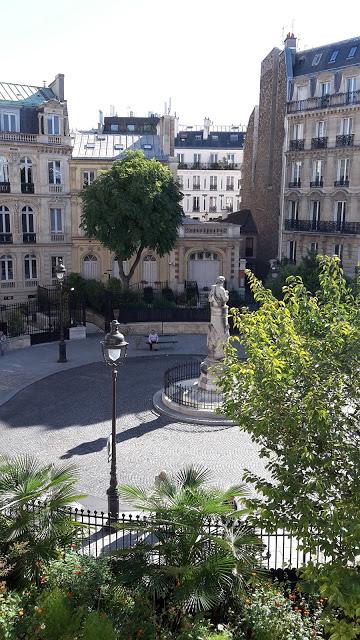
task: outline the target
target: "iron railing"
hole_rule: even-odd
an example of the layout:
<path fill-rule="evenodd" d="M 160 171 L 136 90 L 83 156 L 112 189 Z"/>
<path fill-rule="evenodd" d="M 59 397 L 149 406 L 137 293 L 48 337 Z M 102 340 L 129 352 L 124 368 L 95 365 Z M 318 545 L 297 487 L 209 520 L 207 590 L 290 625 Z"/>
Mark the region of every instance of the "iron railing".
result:
<path fill-rule="evenodd" d="M 185 381 L 193 380 L 199 378 L 201 371 L 201 364 L 198 360 L 180 364 L 165 371 L 164 378 L 164 391 L 166 396 L 176 404 L 193 408 L 212 411 L 221 407 L 222 401 L 218 392 L 205 390 L 198 387 L 194 388 L 191 384 L 186 384 Z"/>
<path fill-rule="evenodd" d="M 305 111 L 323 109 L 352 104 L 356 104 L 360 102 L 360 90 L 356 91 L 353 91 L 342 93 L 328 95 L 320 97 L 312 97 L 304 100 L 292 101 L 287 103 L 287 113 L 295 113 L 301 111 Z"/>
<path fill-rule="evenodd" d="M 304 150 L 304 139 L 292 139 L 291 141 L 290 139 L 289 149 L 293 151 L 300 150 Z"/>
<path fill-rule="evenodd" d="M 311 143 L 311 148 L 314 149 L 319 149 L 326 148 L 327 146 L 328 141 L 328 137 L 313 137 Z"/>
<path fill-rule="evenodd" d="M 75 551 L 80 555 L 98 558 L 105 557 L 113 557 L 121 550 L 135 548 L 137 544 L 146 543 L 153 545 L 152 562 L 166 564 L 166 557 L 162 556 L 161 545 L 156 544 L 161 536 L 163 540 L 165 535 L 174 533 L 171 525 L 158 523 L 154 528 L 156 532 L 151 534 L 146 532 L 146 525 L 149 521 L 151 516 L 143 516 L 138 514 L 122 513 L 116 519 L 107 512 L 92 510 L 70 507 L 55 509 L 53 513 L 57 516 L 62 513 L 68 516 L 70 523 L 74 523 L 74 543 L 67 549 Z M 323 562 L 330 559 L 317 549 L 314 553 L 302 551 L 302 543 L 292 533 L 281 530 L 269 533 L 262 529 L 255 529 L 247 524 L 245 519 L 236 518 L 236 512 L 234 509 L 234 520 L 231 526 L 238 527 L 241 531 L 254 534 L 260 542 L 258 552 L 260 564 L 266 569 L 273 570 L 286 568 L 297 569 L 311 561 Z M 210 548 L 205 535 L 220 537 L 224 534 L 225 528 L 223 521 L 219 519 L 209 518 L 204 526 L 205 542 L 204 550 Z M 41 512 L 47 508 L 45 504 L 31 502 L 24 505 L 25 509 L 34 515 L 34 520 L 36 525 L 36 514 L 44 516 Z M 9 518 L 14 517 L 17 511 L 10 509 L 3 514 Z M 48 511 L 46 517 L 51 518 L 52 511 Z M 158 527 L 159 536 L 155 535 Z"/>
<path fill-rule="evenodd" d="M 321 178 L 322 179 L 317 179 L 313 181 L 310 181 L 310 188 L 323 187 L 323 179 Z"/>
<path fill-rule="evenodd" d="M 354 142 L 354 134 L 344 134 L 340 135 L 336 135 L 336 146 L 341 146 L 339 147 L 346 146 L 353 146 Z"/>
<path fill-rule="evenodd" d="M 0 182 L 0 193 L 10 193 L 10 182 Z"/>
<path fill-rule="evenodd" d="M 360 222 L 348 222 L 326 221 L 299 220 L 285 219 L 284 224 L 285 230 L 324 233 L 338 233 L 355 235 L 360 233 Z"/>
<path fill-rule="evenodd" d="M 341 179 L 334 181 L 334 186 L 337 187 L 349 187 L 349 179 L 345 178 L 341 178 Z"/>
<path fill-rule="evenodd" d="M 25 194 L 34 194 L 34 183 L 22 183 L 21 186 L 21 192 Z"/>
<path fill-rule="evenodd" d="M 140 307 L 128 305 L 119 307 L 119 315 L 118 319 L 121 323 L 144 322 L 209 322 L 210 318 L 210 310 L 207 308 L 185 307 L 171 307 L 167 308 L 145 307 Z"/>
<path fill-rule="evenodd" d="M 0 244 L 10 244 L 13 242 L 13 238 L 12 233 L 6 232 L 4 233 L 0 233 Z"/>
<path fill-rule="evenodd" d="M 225 163 L 227 162 L 222 163 L 218 162 L 219 163 L 212 163 L 194 162 L 196 163 L 188 162 L 180 162 L 177 169 L 181 169 L 198 170 L 196 169 L 205 170 L 237 170 L 241 169 L 241 163 Z"/>
<path fill-rule="evenodd" d="M 291 181 L 288 183 L 288 187 L 291 188 L 300 188 L 301 186 L 301 181 L 300 179 L 296 179 L 298 180 Z"/>

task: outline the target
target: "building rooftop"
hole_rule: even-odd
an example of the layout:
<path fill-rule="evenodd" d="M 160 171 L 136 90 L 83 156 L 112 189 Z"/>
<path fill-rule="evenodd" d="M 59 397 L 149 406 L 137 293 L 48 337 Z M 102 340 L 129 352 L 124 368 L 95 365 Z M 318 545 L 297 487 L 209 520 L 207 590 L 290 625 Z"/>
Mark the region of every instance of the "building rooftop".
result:
<path fill-rule="evenodd" d="M 142 135 L 97 133 L 84 131 L 79 131 L 72 135 L 72 157 L 75 159 L 88 159 L 111 160 L 120 159 L 126 150 L 142 150 L 147 159 L 155 158 L 163 161 L 167 159 L 161 152 L 159 136 L 151 134 L 147 135 Z"/>
<path fill-rule="evenodd" d="M 326 45 L 307 50 L 296 52 L 294 61 L 293 72 L 294 77 L 318 73 L 322 71 L 329 71 L 360 64 L 360 36 L 355 38 Z"/>
<path fill-rule="evenodd" d="M 40 87 L 22 84 L 9 83 L 0 81 L 0 102 L 5 103 L 16 103 L 16 106 L 36 106 L 50 100 L 58 100 L 52 89 L 45 87 Z"/>
<path fill-rule="evenodd" d="M 222 220 L 222 223 L 229 223 L 233 224 L 240 225 L 243 233 L 249 233 L 256 234 L 258 233 L 257 228 L 250 209 L 241 209 L 243 210 L 233 212 L 229 214 L 226 218 Z"/>
<path fill-rule="evenodd" d="M 204 140 L 204 130 L 193 131 L 185 130 L 178 133 L 175 139 L 175 148 L 187 148 L 230 149 L 243 149 L 245 138 L 245 132 L 235 131 L 223 132 L 225 131 L 210 131 Z"/>

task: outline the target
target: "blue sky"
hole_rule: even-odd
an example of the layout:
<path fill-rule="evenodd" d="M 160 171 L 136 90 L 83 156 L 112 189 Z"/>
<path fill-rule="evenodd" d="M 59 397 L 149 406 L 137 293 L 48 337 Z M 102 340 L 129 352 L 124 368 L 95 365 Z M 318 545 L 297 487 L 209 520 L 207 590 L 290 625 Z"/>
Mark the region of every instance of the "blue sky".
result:
<path fill-rule="evenodd" d="M 163 112 L 165 100 L 172 99 L 172 111 L 176 111 L 182 123 L 200 124 L 206 114 L 217 124 L 246 124 L 258 95 L 260 61 L 274 46 L 281 47 L 282 36 L 293 27 L 302 49 L 360 35 L 360 6 L 357 0 L 348 0 L 345 11 L 340 13 L 328 3 L 305 0 L 298 4 L 283 0 L 268 2 L 257 0 L 247 3 L 240 0 L 119 0 L 59 0 L 53 3 L 48 0 L 0 0 L 1 30 L 0 52 L 1 68 L 0 80 L 41 85 L 43 80 L 50 82 L 58 71 L 65 74 L 65 88 L 72 127 L 84 128 L 96 125 L 100 108 L 108 115 L 112 104 L 119 115 L 126 115 L 130 109 L 137 115 L 146 115 L 148 111 Z"/>

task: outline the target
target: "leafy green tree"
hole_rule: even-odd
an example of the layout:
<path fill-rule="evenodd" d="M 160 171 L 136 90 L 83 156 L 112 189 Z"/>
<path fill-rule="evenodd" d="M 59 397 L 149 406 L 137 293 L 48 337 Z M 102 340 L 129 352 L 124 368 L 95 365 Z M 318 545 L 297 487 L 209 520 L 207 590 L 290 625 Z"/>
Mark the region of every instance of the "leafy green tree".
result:
<path fill-rule="evenodd" d="M 82 497 L 75 492 L 75 485 L 78 479 L 74 465 L 64 465 L 57 467 L 53 465 L 41 465 L 35 458 L 26 455 L 12 458 L 6 456 L 0 457 L 0 553 L 9 560 L 13 575 L 13 580 L 27 580 L 33 577 L 38 578 L 41 573 L 41 562 L 56 556 L 59 548 L 74 541 L 76 534 L 74 528 L 64 508 Z"/>
<path fill-rule="evenodd" d="M 180 471 L 172 478 L 164 477 L 151 492 L 136 487 L 122 486 L 118 490 L 122 499 L 130 503 L 134 509 L 150 514 L 146 519 L 134 523 L 134 528 L 143 532 L 143 542 L 138 544 L 132 549 L 125 549 L 122 555 L 127 561 L 120 563 L 125 579 L 134 586 L 145 588 L 147 593 L 155 599 L 162 600 L 175 611 L 174 626 L 178 625 L 185 611 L 210 610 L 224 602 L 233 589 L 244 586 L 243 581 L 253 570 L 258 558 L 259 542 L 246 526 L 238 525 L 234 522 L 234 513 L 231 501 L 234 496 L 244 496 L 244 486 L 234 486 L 224 491 L 206 485 L 211 476 L 208 470 L 191 466 Z M 221 519 L 223 526 L 221 530 L 211 526 L 215 519 Z M 158 553 L 161 560 L 158 564 L 153 559 Z M 237 518 L 245 515 L 245 511 L 236 513 Z M 129 524 L 125 523 L 123 528 L 129 531 Z"/>
<path fill-rule="evenodd" d="M 233 344 L 228 346 L 220 384 L 225 397 L 225 412 L 259 445 L 260 455 L 266 459 L 267 478 L 247 471 L 244 478 L 256 489 L 257 497 L 249 503 L 256 508 L 258 522 L 269 531 L 284 528 L 303 542 L 304 550 L 332 561 L 325 565 L 325 571 L 330 571 L 333 563 L 344 567 L 355 562 L 360 553 L 360 433 L 359 426 L 360 404 L 360 301 L 347 286 L 338 258 L 320 257 L 320 289 L 315 297 L 307 291 L 299 276 L 289 277 L 283 291 L 283 300 L 279 301 L 252 274 L 248 273 L 253 296 L 260 306 L 256 312 L 236 311 L 233 320 L 239 331 L 238 339 L 246 349 L 247 361 L 240 362 Z"/>
<path fill-rule="evenodd" d="M 118 260 L 120 279 L 124 285 L 128 287 L 144 248 L 152 249 L 162 256 L 171 250 L 176 242 L 178 229 L 184 215 L 180 203 L 182 195 L 173 176 L 168 168 L 155 159 L 145 160 L 143 152 L 130 152 L 121 160 L 114 163 L 109 171 L 102 172 L 98 178 L 82 192 L 83 209 L 81 226 L 88 236 L 96 238 L 107 248 L 117 256 Z M 124 274 L 123 261 L 135 258 L 128 274 Z"/>
<path fill-rule="evenodd" d="M 317 254 L 313 252 L 309 252 L 307 256 L 303 257 L 300 263 L 296 265 L 291 263 L 281 265 L 278 272 L 277 277 L 274 278 L 271 274 L 267 277 L 265 284 L 273 293 L 277 298 L 282 299 L 283 295 L 283 288 L 286 284 L 287 278 L 293 275 L 297 275 L 301 277 L 303 283 L 307 290 L 314 294 L 318 290 L 320 285 L 319 278 L 320 269 Z"/>

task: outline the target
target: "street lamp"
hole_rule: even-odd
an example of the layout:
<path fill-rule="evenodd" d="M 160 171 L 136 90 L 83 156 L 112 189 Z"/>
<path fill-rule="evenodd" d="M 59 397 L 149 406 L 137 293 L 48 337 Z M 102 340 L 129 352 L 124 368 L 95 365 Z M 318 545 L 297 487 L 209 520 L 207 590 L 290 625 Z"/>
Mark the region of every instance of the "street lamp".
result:
<path fill-rule="evenodd" d="M 107 491 L 108 501 L 108 511 L 115 520 L 119 512 L 119 500 L 117 492 L 117 478 L 116 455 L 116 400 L 117 370 L 118 366 L 124 364 L 127 353 L 128 344 L 119 330 L 119 323 L 114 319 L 110 324 L 110 332 L 106 334 L 104 341 L 101 342 L 104 360 L 107 365 L 111 367 L 112 371 L 112 420 L 111 443 L 111 457 L 110 484 Z"/>
<path fill-rule="evenodd" d="M 58 263 L 55 269 L 56 277 L 58 281 L 60 288 L 60 331 L 59 354 L 58 363 L 63 363 L 67 362 L 66 351 L 66 344 L 64 340 L 64 333 L 63 310 L 63 286 L 64 280 L 66 273 L 66 269 L 63 263 L 62 258 L 59 258 Z"/>

